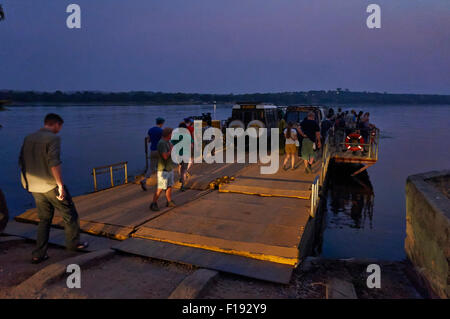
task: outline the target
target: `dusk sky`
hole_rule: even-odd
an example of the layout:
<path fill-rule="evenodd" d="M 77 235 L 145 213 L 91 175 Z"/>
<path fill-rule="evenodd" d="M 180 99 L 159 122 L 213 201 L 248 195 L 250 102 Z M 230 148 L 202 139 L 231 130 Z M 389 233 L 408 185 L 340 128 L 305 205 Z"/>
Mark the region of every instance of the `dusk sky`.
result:
<path fill-rule="evenodd" d="M 91 90 L 120 91 L 139 90 L 173 92 L 230 93 L 277 92 L 347 88 L 353 91 L 372 91 L 400 93 L 427 93 L 450 94 L 450 0 L 216 0 L 0 0 L 6 13 L 6 20 L 0 22 L 0 89 L 35 90 Z M 80 4 L 82 12 L 82 28 L 78 30 L 66 28 L 66 7 L 71 3 Z M 366 7 L 372 3 L 380 4 L 382 11 L 382 29 L 368 29 Z"/>

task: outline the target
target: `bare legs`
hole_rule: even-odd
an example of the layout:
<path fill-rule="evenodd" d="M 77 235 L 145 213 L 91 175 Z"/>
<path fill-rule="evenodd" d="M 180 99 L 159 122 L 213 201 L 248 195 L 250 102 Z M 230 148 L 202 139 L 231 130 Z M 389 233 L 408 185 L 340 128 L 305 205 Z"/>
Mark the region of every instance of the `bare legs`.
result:
<path fill-rule="evenodd" d="M 161 194 L 163 190 L 164 189 L 157 189 L 154 195 L 153 199 L 153 203 L 156 203 Z M 168 202 L 171 202 L 172 198 L 171 200 L 172 187 L 170 187 L 165 191 L 165 195 Z"/>
<path fill-rule="evenodd" d="M 286 155 L 284 159 L 283 166 L 284 169 L 288 169 L 286 167 L 287 162 L 288 164 L 289 159 L 291 159 L 291 168 L 294 169 L 295 167 L 295 158 L 294 154 L 290 153 L 286 153 Z"/>
<path fill-rule="evenodd" d="M 312 157 L 311 156 L 308 162 L 308 160 L 304 160 L 305 170 L 306 173 L 312 173 L 311 165 L 314 163 L 314 158 Z"/>

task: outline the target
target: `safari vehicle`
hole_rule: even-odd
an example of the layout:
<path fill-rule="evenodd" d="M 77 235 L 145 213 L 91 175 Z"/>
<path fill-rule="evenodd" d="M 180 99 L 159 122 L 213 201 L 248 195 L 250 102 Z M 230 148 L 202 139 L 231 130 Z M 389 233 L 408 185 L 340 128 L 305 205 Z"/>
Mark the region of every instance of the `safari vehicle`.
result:
<path fill-rule="evenodd" d="M 301 123 L 307 116 L 310 111 L 315 112 L 315 118 L 316 122 L 320 125 L 321 121 L 325 118 L 327 112 L 327 108 L 323 106 L 301 105 L 295 106 L 287 106 L 285 118 L 286 122 Z"/>
<path fill-rule="evenodd" d="M 260 103 L 249 103 L 243 102 L 241 103 L 237 103 L 233 106 L 232 111 L 232 115 L 227 121 L 226 127 L 231 128 L 241 128 L 245 130 L 250 127 L 253 127 L 257 129 L 262 128 L 268 128 L 267 133 L 270 137 L 270 128 L 278 128 L 278 107 L 272 104 Z"/>

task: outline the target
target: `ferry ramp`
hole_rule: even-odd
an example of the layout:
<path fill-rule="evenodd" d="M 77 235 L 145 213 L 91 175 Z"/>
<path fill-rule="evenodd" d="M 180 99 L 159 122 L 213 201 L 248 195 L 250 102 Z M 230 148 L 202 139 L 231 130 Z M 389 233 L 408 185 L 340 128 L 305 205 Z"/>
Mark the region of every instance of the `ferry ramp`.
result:
<path fill-rule="evenodd" d="M 128 184 L 73 198 L 80 216 L 81 229 L 85 232 L 121 240 L 113 248 L 119 251 L 174 262 L 182 263 L 279 283 L 288 283 L 293 270 L 310 251 L 314 235 L 314 213 L 317 207 L 319 186 L 323 184 L 330 161 L 337 152 L 326 143 L 322 156 L 312 167 L 313 173 L 306 174 L 302 163 L 294 170 L 284 170 L 281 166 L 275 174 L 265 175 L 260 172 L 261 164 L 194 164 L 184 192 L 177 188 L 172 192 L 176 207 L 165 207 L 165 199 L 162 195 L 159 201 L 160 211 L 155 212 L 148 210 L 156 182 L 154 176 L 147 181 L 149 191 L 143 192 L 138 184 Z M 35 208 L 17 217 L 18 221 L 37 223 L 39 219 Z M 55 227 L 63 227 L 61 217 L 55 217 L 54 222 Z"/>
<path fill-rule="evenodd" d="M 80 226 L 82 231 L 93 234 L 121 240 L 114 248 L 120 251 L 160 259 L 183 263 L 280 283 L 288 283 L 293 270 L 300 260 L 302 253 L 301 243 L 311 212 L 310 190 L 313 175 L 304 175 L 302 166 L 293 171 L 285 171 L 281 169 L 274 175 L 260 175 L 260 164 L 194 164 L 191 177 L 184 192 L 178 189 L 173 190 L 173 199 L 177 203 L 176 207 L 165 207 L 165 199 L 162 195 L 159 201 L 160 211 L 154 212 L 149 210 L 154 188 L 150 179 L 148 192 L 143 192 L 138 184 L 128 184 L 80 196 L 74 197 L 80 219 Z M 35 223 L 39 221 L 36 209 L 30 209 L 15 219 L 20 222 Z M 226 176 L 234 177 L 234 181 L 218 185 L 213 182 Z M 53 226 L 60 228 L 64 225 L 61 217 L 56 213 L 53 222 Z M 217 189 L 210 189 L 212 183 Z"/>

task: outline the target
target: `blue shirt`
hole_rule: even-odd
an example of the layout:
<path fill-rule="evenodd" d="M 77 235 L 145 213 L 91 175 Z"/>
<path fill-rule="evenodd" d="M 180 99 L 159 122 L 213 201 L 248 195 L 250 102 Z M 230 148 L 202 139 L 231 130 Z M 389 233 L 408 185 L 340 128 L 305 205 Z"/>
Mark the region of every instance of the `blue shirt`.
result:
<path fill-rule="evenodd" d="M 162 128 L 156 126 L 149 129 L 148 134 L 151 143 L 150 150 L 152 151 L 156 151 L 158 143 L 162 136 Z"/>

